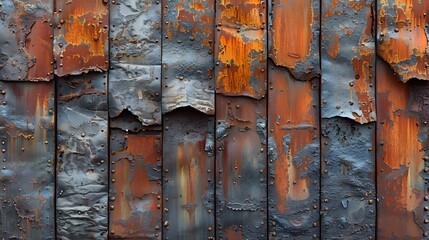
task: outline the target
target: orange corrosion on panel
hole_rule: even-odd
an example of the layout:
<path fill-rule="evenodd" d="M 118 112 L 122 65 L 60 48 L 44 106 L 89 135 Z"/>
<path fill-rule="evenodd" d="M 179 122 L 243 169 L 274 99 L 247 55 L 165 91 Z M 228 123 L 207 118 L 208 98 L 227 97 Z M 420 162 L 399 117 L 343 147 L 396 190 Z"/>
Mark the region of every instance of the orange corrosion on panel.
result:
<path fill-rule="evenodd" d="M 340 49 L 339 36 L 337 32 L 336 32 L 334 36 L 333 41 L 331 43 L 330 47 L 327 51 L 327 53 L 332 59 L 336 60 L 337 57 L 339 53 Z"/>
<path fill-rule="evenodd" d="M 261 72 L 251 68 L 255 61 L 260 62 L 264 61 L 264 55 L 259 53 L 264 50 L 265 45 L 261 40 L 263 37 L 264 31 L 247 31 L 243 34 L 237 33 L 236 29 L 223 28 L 219 41 L 220 48 L 219 46 L 218 60 L 223 63 L 223 67 L 219 71 L 217 77 L 217 86 L 222 89 L 228 94 L 237 94 L 243 92 L 247 92 L 251 95 L 261 91 L 264 85 L 263 81 L 258 82 L 257 84 L 260 89 L 256 89 L 250 84 L 251 77 L 262 77 Z"/>
<path fill-rule="evenodd" d="M 307 199 L 310 193 L 308 189 L 309 179 L 299 177 L 301 171 L 305 171 L 308 165 L 312 161 L 317 161 L 319 160 L 310 158 L 303 160 L 303 165 L 298 167 L 293 164 L 293 159 L 301 149 L 307 145 L 312 143 L 314 135 L 313 131 L 313 127 L 317 125 L 316 120 L 316 113 L 313 107 L 315 100 L 311 82 L 302 82 L 294 80 L 291 76 L 287 76 L 285 72 L 273 70 L 271 76 L 273 89 L 271 92 L 270 102 L 274 107 L 269 109 L 270 113 L 271 128 L 275 127 L 273 133 L 277 148 L 277 158 L 274 163 L 275 174 L 276 202 L 276 208 L 281 213 L 286 213 L 288 206 L 288 200 L 293 200 L 295 201 Z M 288 152 L 285 152 L 283 138 L 285 135 L 289 135 L 291 141 L 288 147 Z M 279 103 L 288 103 L 286 105 Z"/>
<path fill-rule="evenodd" d="M 265 22 L 264 15 L 264 11 L 260 0 L 221 0 L 219 3 L 220 7 L 222 10 L 220 14 L 220 22 L 229 26 L 235 25 L 239 25 L 244 28 L 260 28 Z"/>
<path fill-rule="evenodd" d="M 298 62 L 302 62 L 306 60 L 311 51 L 311 43 L 313 35 L 311 27 L 313 23 L 313 15 L 312 0 L 302 0 L 298 1 L 294 0 L 281 0 L 278 2 L 276 1 L 273 11 L 274 16 L 272 30 L 272 44 L 271 55 L 276 65 L 294 68 Z"/>
<path fill-rule="evenodd" d="M 27 76 L 29 80 L 49 79 L 53 78 L 52 70 L 53 70 L 51 62 L 53 61 L 52 47 L 53 47 L 52 41 L 50 37 L 53 33 L 48 21 L 41 19 L 35 22 L 31 29 L 30 33 L 26 37 L 25 45 L 28 54 L 30 58 L 30 62 L 35 62 L 30 64 Z"/>
<path fill-rule="evenodd" d="M 379 152 L 378 170 L 379 174 L 378 183 L 379 195 L 383 197 L 383 201 L 379 204 L 379 233 L 383 237 L 389 237 L 394 236 L 398 238 L 416 238 L 422 236 L 422 231 L 415 222 L 413 211 L 421 211 L 424 209 L 417 209 L 423 200 L 425 190 L 424 187 L 424 181 L 420 174 L 424 167 L 422 145 L 419 141 L 418 137 L 419 131 L 417 119 L 412 116 L 408 115 L 407 106 L 409 95 L 409 85 L 400 82 L 387 65 L 379 60 L 377 63 L 377 96 L 379 120 L 377 135 L 378 142 L 381 146 Z"/>

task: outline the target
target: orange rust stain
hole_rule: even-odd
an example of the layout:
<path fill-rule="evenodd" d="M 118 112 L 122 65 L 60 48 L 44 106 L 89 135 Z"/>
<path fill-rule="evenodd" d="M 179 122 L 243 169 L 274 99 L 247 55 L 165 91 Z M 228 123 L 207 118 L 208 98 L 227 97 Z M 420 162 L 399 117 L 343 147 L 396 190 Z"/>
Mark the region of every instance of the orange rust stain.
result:
<path fill-rule="evenodd" d="M 330 47 L 327 51 L 327 53 L 332 59 L 336 60 L 337 57 L 339 53 L 340 49 L 339 36 L 337 32 L 336 32 L 334 36 L 333 41 L 331 43 Z"/>
<path fill-rule="evenodd" d="M 259 28 L 264 25 L 265 21 L 263 15 L 264 17 L 264 12 L 261 7 L 262 5 L 260 0 L 221 0 L 219 4 L 220 6 L 224 6 L 220 14 L 220 21 L 222 24 L 233 25 L 239 25 L 244 28 L 248 27 L 251 28 Z"/>
<path fill-rule="evenodd" d="M 241 230 L 239 231 L 232 228 L 228 228 L 226 229 L 224 234 L 225 234 L 226 239 L 231 240 L 238 240 L 243 239 L 242 231 Z"/>
<path fill-rule="evenodd" d="M 374 117 L 375 108 L 371 90 L 372 86 L 372 80 L 371 69 L 370 65 L 373 58 L 373 54 L 371 53 L 366 55 L 365 55 L 360 58 L 354 57 L 351 62 L 354 70 L 357 75 L 358 79 L 355 79 L 354 84 L 351 90 L 354 90 L 358 98 L 358 102 L 352 104 L 359 104 L 359 107 L 362 112 L 362 116 L 356 116 L 356 121 L 363 123 L 374 121 L 375 115 Z"/>
<path fill-rule="evenodd" d="M 220 48 L 217 59 L 225 65 L 219 70 L 216 82 L 218 87 L 223 88 L 224 92 L 236 94 L 243 92 L 247 92 L 253 95 L 256 91 L 260 91 L 260 89 L 254 89 L 254 87 L 250 85 L 250 78 L 256 74 L 251 68 L 255 61 L 260 62 L 264 61 L 262 52 L 264 49 L 264 44 L 261 40 L 263 37 L 263 31 L 248 31 L 243 35 L 237 33 L 235 29 L 223 28 L 219 41 Z M 257 84 L 262 86 L 263 82 Z"/>
<path fill-rule="evenodd" d="M 53 54 L 49 54 L 52 50 L 53 46 L 52 41 L 49 36 L 52 35 L 52 30 L 48 22 L 46 22 L 42 19 L 35 22 L 26 38 L 25 45 L 30 58 L 31 59 L 35 60 L 34 65 L 29 66 L 28 75 L 28 79 L 51 79 L 54 77 L 51 73 L 53 69 L 51 63 L 53 60 Z"/>
<path fill-rule="evenodd" d="M 298 62 L 302 62 L 306 60 L 311 51 L 311 43 L 313 35 L 311 27 L 313 23 L 313 15 L 312 0 L 303 0 L 299 1 L 291 0 L 281 0 L 278 4 L 276 1 L 276 6 L 274 9 L 274 16 L 272 30 L 273 34 L 272 35 L 273 39 L 272 41 L 273 47 L 271 50 L 271 55 L 274 61 L 277 65 L 294 68 Z"/>
<path fill-rule="evenodd" d="M 270 73 L 273 84 L 274 93 L 271 93 L 271 100 L 274 107 L 269 109 L 271 122 L 271 126 L 274 126 L 273 136 L 277 146 L 277 158 L 274 163 L 275 174 L 275 184 L 277 197 L 276 208 L 282 214 L 288 211 L 288 200 L 303 200 L 309 198 L 309 192 L 308 188 L 309 178 L 299 178 L 300 171 L 305 171 L 310 161 L 318 161 L 318 159 L 306 159 L 300 169 L 294 165 L 292 160 L 301 149 L 306 145 L 312 143 L 314 135 L 312 131 L 312 127 L 318 124 L 316 122 L 317 119 L 315 109 L 311 106 L 316 102 L 314 95 L 311 82 L 304 82 L 296 81 L 290 76 L 281 71 L 272 70 Z M 283 136 L 289 134 L 291 138 L 288 153 L 283 147 Z M 284 130 L 282 127 L 294 128 L 303 124 L 310 128 Z M 277 103 L 283 103 L 287 103 L 287 106 Z"/>

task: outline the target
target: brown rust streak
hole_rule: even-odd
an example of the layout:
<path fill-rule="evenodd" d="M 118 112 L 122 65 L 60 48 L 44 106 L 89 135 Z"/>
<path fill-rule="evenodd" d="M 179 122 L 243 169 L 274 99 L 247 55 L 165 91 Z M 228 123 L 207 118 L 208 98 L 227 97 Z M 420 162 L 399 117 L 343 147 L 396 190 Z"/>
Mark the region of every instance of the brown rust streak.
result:
<path fill-rule="evenodd" d="M 27 52 L 30 58 L 35 60 L 34 64 L 27 63 L 29 67 L 28 71 L 27 76 L 29 80 L 34 80 L 53 79 L 53 75 L 52 73 L 53 69 L 52 65 L 53 57 L 52 51 L 53 45 L 52 39 L 49 38 L 53 33 L 52 29 L 49 25 L 48 21 L 44 19 L 38 19 L 31 28 L 31 32 L 26 36 L 25 46 L 26 45 Z"/>
<path fill-rule="evenodd" d="M 57 63 L 57 74 L 60 76 L 71 74 L 78 74 L 90 70 L 107 70 L 108 58 L 107 50 L 108 34 L 108 5 L 102 1 L 86 0 L 75 0 L 71 2 L 66 2 L 57 0 L 57 10 L 60 16 L 58 27 L 58 33 L 56 37 L 57 41 L 63 39 L 66 43 L 63 47 L 55 46 L 60 49 L 56 54 L 55 58 Z"/>
<path fill-rule="evenodd" d="M 428 19 L 426 15 L 429 8 L 429 1 L 413 0 L 380 0 L 379 22 L 378 25 L 381 36 L 381 40 L 378 49 L 378 54 L 387 62 L 392 66 L 396 73 L 401 76 L 401 80 L 405 82 L 412 78 L 416 78 L 429 80 L 428 70 L 426 66 L 429 64 L 429 58 L 427 53 L 428 45 L 428 39 L 425 27 L 428 25 Z M 388 22 L 389 15 L 394 15 L 389 18 L 395 18 L 395 23 Z M 406 63 L 396 66 L 396 65 L 403 61 L 411 61 L 410 63 Z M 394 6 L 390 5 L 394 2 Z"/>
<path fill-rule="evenodd" d="M 269 109 L 270 128 L 274 137 L 277 148 L 277 158 L 274 163 L 275 176 L 276 200 L 276 207 L 279 212 L 283 214 L 287 211 L 294 209 L 288 209 L 288 199 L 297 201 L 309 198 L 309 188 L 310 180 L 308 177 L 304 178 L 299 177 L 301 171 L 305 171 L 307 167 L 306 164 L 298 168 L 292 162 L 293 157 L 296 156 L 297 152 L 305 146 L 312 143 L 314 137 L 313 126 L 317 126 L 314 106 L 315 100 L 311 82 L 303 82 L 297 81 L 285 75 L 280 71 L 272 70 L 270 74 L 272 90 L 269 90 L 272 94 L 270 98 L 270 102 L 273 107 Z M 290 133 L 291 139 L 291 143 L 289 146 L 289 152 L 285 152 L 283 146 L 283 136 Z M 299 126 L 300 124 L 311 125 L 311 128 L 293 129 L 295 127 Z M 281 130 L 285 126 L 291 128 L 291 130 Z M 286 106 L 279 103 L 288 103 Z"/>
<path fill-rule="evenodd" d="M 290 68 L 295 67 L 297 63 L 306 61 L 311 51 L 311 43 L 313 35 L 312 31 L 313 17 L 314 15 L 312 5 L 313 0 L 302 0 L 298 1 L 294 0 L 281 0 L 279 1 L 275 1 L 273 26 L 272 27 L 273 31 L 272 36 L 273 39 L 270 54 L 276 65 L 284 66 Z"/>
<path fill-rule="evenodd" d="M 423 209 L 416 209 L 423 200 L 425 190 L 423 178 L 419 175 L 424 166 L 422 146 L 418 139 L 418 135 L 419 131 L 417 119 L 407 113 L 407 104 L 409 97 L 408 85 L 404 84 L 398 80 L 386 64 L 379 59 L 377 62 L 377 102 L 379 121 L 377 131 L 378 147 L 379 145 L 377 166 L 378 172 L 378 194 L 382 200 L 378 205 L 378 235 L 381 239 L 390 238 L 406 239 L 413 238 L 420 238 L 423 234 L 419 226 L 415 223 L 413 211 L 423 211 Z"/>

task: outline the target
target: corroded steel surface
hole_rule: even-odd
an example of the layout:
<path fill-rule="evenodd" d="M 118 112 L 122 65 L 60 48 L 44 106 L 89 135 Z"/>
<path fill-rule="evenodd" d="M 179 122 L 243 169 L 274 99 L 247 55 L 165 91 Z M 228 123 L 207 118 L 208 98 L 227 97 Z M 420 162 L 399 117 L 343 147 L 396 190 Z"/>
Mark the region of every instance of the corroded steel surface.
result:
<path fill-rule="evenodd" d="M 53 77 L 53 70 L 52 63 L 53 59 L 52 48 L 52 40 L 53 30 L 51 24 L 53 13 L 53 0 L 5 0 L 0 3 L 0 79 L 4 80 L 19 81 L 50 81 Z"/>
<path fill-rule="evenodd" d="M 214 223 L 215 218 L 214 209 L 214 125 L 213 116 L 208 116 L 189 107 L 185 108 L 180 108 L 164 115 L 163 170 L 163 239 L 214 239 L 214 232 L 215 228 Z"/>
<path fill-rule="evenodd" d="M 216 101 L 216 173 L 216 194 L 217 236 L 221 239 L 233 239 L 266 238 L 267 232 L 267 185 L 266 124 L 266 105 L 265 98 L 261 100 L 256 100 L 245 97 L 226 97 L 218 94 Z"/>
<path fill-rule="evenodd" d="M 316 78 L 308 82 L 297 81 L 285 68 L 276 67 L 271 60 L 268 74 L 269 78 L 268 125 L 268 149 L 269 171 L 268 188 L 269 220 L 269 239 L 284 239 L 291 238 L 298 239 L 319 238 L 319 198 L 320 156 L 319 121 L 319 79 Z"/>
<path fill-rule="evenodd" d="M 54 40 L 54 46 L 53 50 L 55 59 L 55 74 L 59 76 L 72 75 L 77 75 L 91 71 L 106 71 L 108 68 L 108 49 L 109 7 L 109 0 L 72 0 L 68 1 L 62 0 L 55 0 L 55 13 Z"/>
<path fill-rule="evenodd" d="M 107 239 L 108 166 L 107 139 L 108 130 L 107 109 L 107 75 L 100 73 L 91 73 L 83 75 L 60 78 L 57 90 L 58 102 L 57 109 L 58 113 L 57 122 L 57 173 L 56 190 L 57 198 L 56 202 L 57 218 L 57 237 L 61 239 Z"/>
<path fill-rule="evenodd" d="M 410 81 L 406 84 L 400 82 L 401 78 L 390 68 L 389 64 L 378 58 L 377 63 L 377 107 L 378 111 L 377 138 L 377 147 L 378 205 L 378 226 L 377 235 L 379 239 L 417 239 L 427 235 L 429 230 L 425 221 L 428 219 L 427 210 L 428 205 L 427 184 L 429 169 L 427 165 L 428 129 L 427 123 L 429 119 L 427 102 L 429 98 L 429 86 L 428 82 Z"/>
<path fill-rule="evenodd" d="M 429 2 L 424 0 L 378 0 L 378 55 L 388 63 L 396 73 L 401 81 L 405 82 L 413 78 L 425 80 L 429 80 L 429 61 L 428 50 L 429 46 L 428 41 L 428 32 L 429 20 L 427 16 L 429 9 Z"/>
<path fill-rule="evenodd" d="M 216 56 L 216 93 L 220 93 L 227 96 L 248 96 L 252 98 L 259 99 L 263 98 L 266 93 L 266 62 L 267 58 L 266 27 L 266 2 L 258 0 L 221 0 L 217 2 L 216 11 Z"/>
<path fill-rule="evenodd" d="M 153 66 L 147 65 L 119 64 L 115 64 L 113 69 L 109 70 L 109 94 L 110 98 L 109 107 L 109 116 L 113 118 L 117 117 L 125 110 L 136 116 L 142 125 L 148 126 L 151 125 L 161 125 L 161 66 L 151 65 Z"/>
<path fill-rule="evenodd" d="M 213 60 L 213 46 L 214 30 L 213 26 L 215 17 L 214 8 L 215 7 L 214 0 L 198 0 L 194 1 L 172 0 L 163 0 L 163 34 L 162 53 L 163 75 L 162 83 L 163 87 L 163 113 L 169 112 L 177 108 L 189 106 L 209 115 L 214 115 L 214 91 L 213 70 L 214 65 Z"/>
<path fill-rule="evenodd" d="M 269 37 L 269 53 L 270 57 L 274 62 L 276 66 L 288 68 L 297 80 L 309 80 L 320 75 L 319 35 L 320 29 L 320 0 L 270 0 L 269 9 L 270 16 L 269 21 L 270 26 Z"/>
<path fill-rule="evenodd" d="M 338 118 L 322 119 L 322 147 L 321 204 L 321 229 L 322 239 L 375 239 L 376 210 L 375 203 L 376 199 L 375 188 L 375 152 L 374 148 L 375 136 L 375 124 L 373 123 L 362 125 L 351 120 L 337 117 Z"/>
<path fill-rule="evenodd" d="M 54 200 L 54 164 L 55 150 L 54 83 L 0 82 L 0 132 L 1 150 L 0 154 L 1 164 L 0 176 L 1 188 L 0 198 L 2 205 L 0 212 L 0 232 L 2 239 L 54 239 L 55 220 L 53 204 Z"/>
<path fill-rule="evenodd" d="M 112 64 L 118 63 L 137 64 L 144 65 L 161 64 L 161 5 L 160 1 L 154 0 L 117 0 L 110 1 L 111 5 L 110 10 L 110 60 Z"/>
<path fill-rule="evenodd" d="M 160 131 L 144 132 L 141 131 L 137 133 L 128 132 L 118 129 L 112 129 L 110 135 L 110 180 L 111 182 L 109 191 L 110 209 L 110 238 L 118 238 L 122 239 L 127 238 L 161 239 L 161 209 L 162 205 L 161 190 L 161 158 L 162 154 L 161 149 L 162 144 Z"/>
<path fill-rule="evenodd" d="M 374 54 L 375 38 L 373 31 L 374 16 L 373 9 L 374 0 L 353 1 L 322 0 L 321 56 L 322 78 L 322 117 L 329 118 L 338 116 L 348 118 L 360 123 L 365 123 L 375 121 L 374 78 L 374 70 L 373 66 L 375 62 Z"/>

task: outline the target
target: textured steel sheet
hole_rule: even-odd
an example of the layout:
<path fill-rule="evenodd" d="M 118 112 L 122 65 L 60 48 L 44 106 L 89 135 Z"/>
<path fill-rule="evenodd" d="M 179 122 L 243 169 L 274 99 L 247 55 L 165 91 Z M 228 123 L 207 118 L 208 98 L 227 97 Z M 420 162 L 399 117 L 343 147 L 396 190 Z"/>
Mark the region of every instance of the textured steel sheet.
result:
<path fill-rule="evenodd" d="M 161 187 L 161 158 L 162 154 L 161 147 L 162 144 L 160 131 L 131 133 L 118 129 L 111 129 L 110 140 L 110 180 L 111 182 L 109 191 L 110 207 L 110 238 L 129 239 L 161 239 L 161 218 L 162 208 Z"/>
<path fill-rule="evenodd" d="M 53 59 L 52 50 L 52 39 L 53 31 L 51 23 L 53 15 L 53 0 L 29 0 L 25 1 L 17 0 L 4 0 L 0 4 L 0 79 L 4 80 L 19 81 L 50 81 L 53 77 L 53 68 L 52 63 Z"/>
<path fill-rule="evenodd" d="M 110 60 L 112 64 L 119 63 L 146 65 L 161 64 L 161 6 L 160 1 L 152 0 L 117 0 L 111 1 L 110 16 Z"/>
<path fill-rule="evenodd" d="M 375 123 L 370 123 L 362 125 L 346 118 L 335 117 L 337 118 L 322 119 L 322 146 L 321 211 L 321 234 L 322 239 L 375 239 L 376 212 L 375 203 L 376 199 L 375 186 Z"/>
<path fill-rule="evenodd" d="M 61 239 L 107 239 L 108 171 L 108 155 L 107 148 L 108 144 L 107 93 L 107 75 L 102 73 L 91 73 L 78 76 L 60 78 L 57 89 L 58 99 L 57 112 L 57 176 L 56 187 L 57 198 L 56 202 L 57 218 L 57 237 Z"/>
<path fill-rule="evenodd" d="M 319 34 L 320 36 L 320 0 L 270 0 L 268 5 L 270 15 L 269 22 L 270 26 L 269 37 L 269 56 L 274 62 L 276 66 L 288 68 L 297 80 L 309 80 L 320 75 Z"/>
<path fill-rule="evenodd" d="M 214 239 L 214 233 L 215 229 L 214 222 L 215 218 L 214 211 L 214 121 L 213 116 L 208 116 L 190 107 L 177 109 L 165 115 L 164 114 L 163 170 L 163 239 Z"/>
<path fill-rule="evenodd" d="M 266 77 L 267 51 L 266 28 L 266 2 L 258 0 L 221 0 L 217 2 L 216 11 L 216 17 L 217 29 L 215 50 L 216 64 L 216 92 L 228 96 L 248 96 L 252 98 L 259 99 L 263 98 L 266 93 Z"/>
<path fill-rule="evenodd" d="M 268 149 L 269 171 L 268 197 L 269 211 L 269 239 L 300 239 L 319 238 L 319 207 L 320 149 L 319 126 L 319 77 L 307 82 L 297 81 L 285 67 L 276 67 L 274 63 L 270 60 L 268 74 L 269 79 L 268 122 Z"/>
<path fill-rule="evenodd" d="M 221 239 L 262 239 L 267 237 L 267 165 L 266 142 L 267 138 L 266 131 L 266 99 L 257 100 L 246 97 L 226 97 L 219 94 L 216 99 L 216 174 L 216 203 L 217 225 L 217 237 Z"/>
<path fill-rule="evenodd" d="M 108 37 L 109 19 L 109 0 L 72 0 L 68 1 L 62 0 L 55 0 L 55 13 L 54 40 L 54 45 L 53 49 L 55 61 L 55 74 L 59 76 L 72 75 L 77 75 L 91 71 L 106 71 L 108 68 L 108 63 L 109 59 L 108 55 L 109 41 Z"/>
<path fill-rule="evenodd" d="M 390 65 L 379 58 L 377 62 L 377 107 L 378 111 L 377 138 L 377 193 L 379 201 L 377 205 L 378 217 L 378 224 L 377 235 L 379 239 L 419 239 L 429 236 L 429 229 L 427 225 L 429 217 L 428 212 L 428 174 L 429 170 L 428 159 L 428 129 L 429 111 L 428 107 L 429 99 L 429 82 L 414 80 L 410 81 L 406 84 L 400 82 L 402 78 L 394 73 Z"/>
<path fill-rule="evenodd" d="M 426 15 L 429 10 L 429 2 L 425 0 L 378 0 L 378 45 L 377 52 L 380 57 L 390 64 L 398 76 L 401 81 L 405 82 L 413 78 L 425 80 L 429 80 L 429 73 L 428 71 L 429 63 L 428 48 L 429 50 L 428 37 L 428 33 L 429 20 Z"/>
<path fill-rule="evenodd" d="M 375 37 L 373 34 L 373 22 L 374 15 L 373 10 L 374 0 L 351 1 L 323 0 L 322 3 L 321 54 L 322 80 L 322 117 L 326 118 L 337 117 L 343 117 L 351 119 L 362 124 L 374 121 L 376 117 L 375 112 L 374 85 L 374 69 L 375 57 L 374 59 Z"/>
<path fill-rule="evenodd" d="M 209 115 L 214 115 L 214 91 L 213 70 L 214 64 L 213 55 L 214 21 L 215 17 L 214 8 L 215 7 L 214 0 L 197 0 L 193 1 L 173 0 L 163 0 L 163 33 L 164 39 L 162 43 L 163 84 L 163 113 L 169 112 L 177 108 L 189 106 Z"/>
<path fill-rule="evenodd" d="M 2 190 L 0 194 L 2 205 L 0 209 L 0 234 L 3 239 L 54 239 L 55 220 L 53 204 L 54 200 L 54 161 L 55 153 L 54 83 L 41 83 L 6 82 L 0 81 L 0 132 L 1 150 L 0 154 L 1 164 L 0 177 Z"/>
<path fill-rule="evenodd" d="M 136 116 L 143 126 L 155 125 L 161 125 L 161 66 L 147 65 L 119 64 L 115 64 L 113 69 L 109 70 L 109 96 L 110 100 L 109 105 L 109 115 L 111 119 L 119 116 L 125 110 Z"/>

